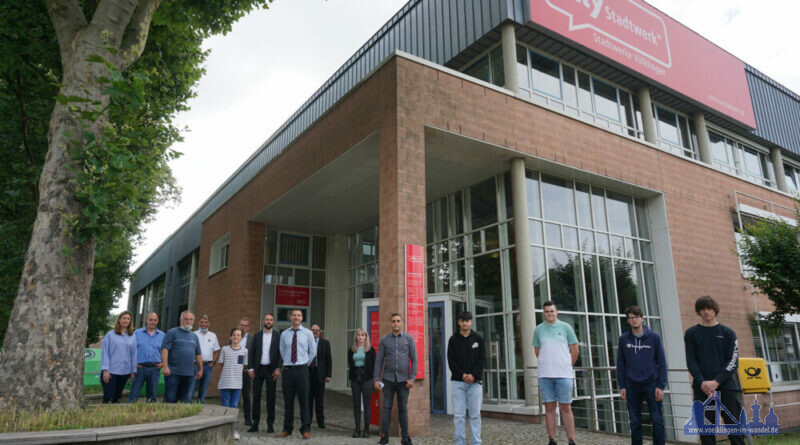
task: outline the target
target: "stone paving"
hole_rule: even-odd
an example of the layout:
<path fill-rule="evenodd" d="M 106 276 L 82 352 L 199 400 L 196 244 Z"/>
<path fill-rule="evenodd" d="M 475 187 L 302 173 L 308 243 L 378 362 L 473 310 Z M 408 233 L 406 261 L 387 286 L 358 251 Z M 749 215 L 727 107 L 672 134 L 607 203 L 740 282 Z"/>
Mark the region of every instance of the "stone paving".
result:
<path fill-rule="evenodd" d="M 326 391 L 325 402 L 326 430 L 316 428 L 316 419 L 312 421 L 311 440 L 303 440 L 299 432 L 299 405 L 295 405 L 295 426 L 292 437 L 279 439 L 274 436 L 281 431 L 283 422 L 283 395 L 278 391 L 276 409 L 275 433 L 269 434 L 263 417 L 257 433 L 247 433 L 241 409 L 237 429 L 242 437 L 238 444 L 352 444 L 356 445 L 377 444 L 379 437 L 377 426 L 370 426 L 370 438 L 350 438 L 354 427 L 353 423 L 352 402 L 349 395 L 330 391 Z M 483 417 L 482 422 L 482 442 L 487 445 L 548 444 L 546 430 L 543 425 L 496 419 Z M 453 444 L 453 430 L 452 416 L 431 414 L 431 436 L 423 438 L 412 437 L 413 444 L 426 445 Z M 576 444 L 630 445 L 630 438 L 626 436 L 598 433 L 578 429 L 576 440 Z M 559 426 L 558 443 L 563 445 L 567 444 L 563 429 Z M 390 444 L 399 445 L 401 441 L 399 437 L 391 437 Z M 209 403 L 219 403 L 218 400 L 209 399 Z M 266 409 L 262 407 L 262 415 L 266 414 Z M 645 444 L 652 443 L 646 439 Z M 469 439 L 469 428 L 466 435 Z"/>

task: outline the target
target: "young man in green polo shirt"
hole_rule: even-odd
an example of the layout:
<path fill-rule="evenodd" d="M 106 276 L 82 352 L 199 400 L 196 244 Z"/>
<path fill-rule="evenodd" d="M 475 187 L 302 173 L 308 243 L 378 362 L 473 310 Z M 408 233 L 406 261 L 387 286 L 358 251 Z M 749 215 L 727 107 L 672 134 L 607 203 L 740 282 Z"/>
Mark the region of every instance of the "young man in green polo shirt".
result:
<path fill-rule="evenodd" d="M 549 439 L 549 445 L 556 445 L 556 403 L 558 403 L 567 437 L 570 445 L 574 445 L 575 432 L 574 419 L 571 406 L 574 378 L 573 365 L 576 361 L 579 353 L 577 337 L 569 324 L 557 320 L 557 309 L 553 301 L 546 301 L 543 306 L 544 323 L 538 324 L 534 332 L 533 343 L 535 353 L 538 359 L 538 380 L 541 391 L 542 400 L 546 410 L 546 422 Z"/>

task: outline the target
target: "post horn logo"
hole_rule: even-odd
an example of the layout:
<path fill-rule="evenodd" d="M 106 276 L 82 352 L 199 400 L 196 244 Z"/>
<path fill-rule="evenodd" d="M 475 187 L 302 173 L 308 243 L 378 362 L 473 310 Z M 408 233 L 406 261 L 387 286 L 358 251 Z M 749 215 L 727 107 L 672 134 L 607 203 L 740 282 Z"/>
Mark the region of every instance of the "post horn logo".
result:
<path fill-rule="evenodd" d="M 761 368 L 753 367 L 749 367 L 744 369 L 744 372 L 748 375 L 748 379 L 760 378 L 761 370 Z"/>

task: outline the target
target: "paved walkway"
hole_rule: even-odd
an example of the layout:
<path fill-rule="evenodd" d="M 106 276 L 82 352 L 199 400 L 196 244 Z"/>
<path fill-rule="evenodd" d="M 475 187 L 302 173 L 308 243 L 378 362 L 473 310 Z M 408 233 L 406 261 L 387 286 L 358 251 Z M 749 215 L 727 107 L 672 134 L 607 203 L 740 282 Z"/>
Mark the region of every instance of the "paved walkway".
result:
<path fill-rule="evenodd" d="M 326 391 L 325 402 L 326 430 L 316 428 L 316 418 L 312 423 L 311 440 L 303 440 L 299 432 L 299 404 L 295 408 L 295 429 L 292 437 L 281 439 L 274 437 L 280 431 L 283 423 L 283 395 L 278 391 L 276 407 L 276 433 L 271 434 L 266 433 L 266 420 L 262 419 L 257 433 L 247 433 L 241 410 L 237 427 L 241 435 L 240 444 L 357 444 L 377 444 L 379 437 L 377 426 L 371 426 L 369 439 L 351 439 L 353 428 L 352 401 L 349 395 L 330 391 Z M 482 441 L 487 445 L 547 444 L 546 428 L 542 425 L 488 418 L 482 419 Z M 414 445 L 453 444 L 453 427 L 452 416 L 431 414 L 431 437 L 423 438 L 412 437 Z M 577 430 L 576 444 L 628 445 L 631 441 L 629 437 Z M 558 444 L 567 444 L 563 429 L 559 427 Z M 399 445 L 401 441 L 399 437 L 391 437 L 390 444 Z M 209 403 L 219 403 L 218 399 L 209 399 Z M 266 409 L 262 406 L 262 415 L 266 415 Z"/>

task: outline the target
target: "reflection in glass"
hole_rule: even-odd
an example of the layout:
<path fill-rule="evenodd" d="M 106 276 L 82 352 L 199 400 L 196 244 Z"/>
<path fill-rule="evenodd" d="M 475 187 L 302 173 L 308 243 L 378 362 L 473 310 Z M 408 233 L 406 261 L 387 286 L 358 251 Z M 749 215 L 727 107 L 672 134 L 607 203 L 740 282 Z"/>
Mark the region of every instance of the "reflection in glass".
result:
<path fill-rule="evenodd" d="M 548 246 L 557 247 L 562 247 L 560 230 L 560 226 L 556 224 L 550 223 L 545 223 L 546 231 L 546 241 Z"/>
<path fill-rule="evenodd" d="M 500 259 L 499 253 L 496 252 L 491 254 L 483 255 L 473 258 L 473 271 L 475 295 L 475 303 L 476 307 L 481 306 L 488 309 L 489 313 L 502 312 L 503 306 Z"/>
<path fill-rule="evenodd" d="M 614 265 L 617 295 L 620 311 L 631 305 L 637 305 L 644 308 L 644 302 L 640 276 L 637 263 L 630 261 L 619 259 L 614 259 Z"/>
<path fill-rule="evenodd" d="M 598 230 L 607 231 L 606 214 L 603 194 L 603 190 L 593 187 L 592 190 L 592 204 L 594 220 L 594 227 Z"/>
<path fill-rule="evenodd" d="M 582 227 L 593 228 L 591 209 L 591 198 L 589 186 L 580 183 L 576 183 L 576 199 L 578 214 L 578 224 Z"/>
<path fill-rule="evenodd" d="M 563 232 L 564 248 L 575 250 L 579 250 L 578 232 L 577 228 L 568 226 L 563 226 Z"/>
<path fill-rule="evenodd" d="M 540 218 L 541 216 L 540 193 L 539 188 L 538 173 L 530 170 L 526 170 L 526 196 L 528 212 L 528 216 Z"/>
<path fill-rule="evenodd" d="M 583 299 L 581 269 L 578 255 L 573 253 L 554 249 L 548 249 L 548 272 L 550 284 L 551 298 L 556 304 L 559 310 L 568 311 L 574 311 L 583 310 Z"/>
<path fill-rule="evenodd" d="M 616 294 L 614 282 L 614 278 L 611 258 L 600 256 L 598 260 L 600 267 L 600 273 L 603 293 L 604 313 L 618 313 L 618 309 L 616 305 Z"/>
<path fill-rule="evenodd" d="M 590 231 L 584 230 L 580 230 L 580 242 L 581 250 L 585 252 L 594 253 L 595 251 L 595 244 L 594 233 Z"/>
<path fill-rule="evenodd" d="M 538 245 L 544 244 L 544 241 L 542 231 L 542 222 L 537 220 L 529 220 L 529 224 L 530 242 L 534 244 L 540 244 Z"/>
<path fill-rule="evenodd" d="M 478 184 L 470 187 L 470 207 L 472 228 L 475 229 L 489 225 L 498 221 L 495 182 L 495 178 L 490 178 Z"/>
<path fill-rule="evenodd" d="M 484 234 L 485 247 L 486 251 L 494 250 L 499 249 L 500 245 L 499 234 L 497 226 L 493 226 L 485 229 Z"/>
<path fill-rule="evenodd" d="M 542 308 L 544 302 L 549 299 L 546 274 L 546 270 L 544 249 L 540 247 L 531 247 L 531 256 L 534 292 L 535 299 L 537 308 Z"/>
<path fill-rule="evenodd" d="M 597 257 L 593 255 L 583 255 L 583 262 L 584 274 L 587 302 L 587 312 L 602 312 L 602 305 L 601 301 L 602 297 L 601 287 L 602 288 L 597 261 Z"/>
<path fill-rule="evenodd" d="M 597 243 L 597 252 L 604 255 L 610 255 L 611 253 L 609 236 L 604 233 L 596 233 Z"/>
<path fill-rule="evenodd" d="M 600 115 L 615 121 L 620 121 L 619 108 L 617 102 L 617 89 L 614 87 L 604 82 L 600 81 L 596 78 L 592 78 L 595 95 L 595 104 L 596 112 Z"/>
<path fill-rule="evenodd" d="M 608 211 L 608 218 L 611 232 L 617 233 L 629 236 L 636 236 L 635 228 L 634 211 L 631 197 L 614 192 L 608 191 L 606 200 Z"/>
<path fill-rule="evenodd" d="M 553 60 L 535 52 L 531 52 L 531 61 L 533 84 L 533 88 L 538 91 L 557 99 L 561 99 L 560 75 L 559 62 Z"/>
<path fill-rule="evenodd" d="M 542 193 L 545 216 L 546 219 L 568 224 L 576 224 L 574 196 L 571 181 L 549 176 L 542 175 Z"/>
<path fill-rule="evenodd" d="M 656 316 L 660 315 L 659 303 L 654 270 L 654 266 L 651 264 L 643 263 L 642 265 L 644 273 L 645 285 L 648 301 L 648 315 L 652 316 Z"/>

